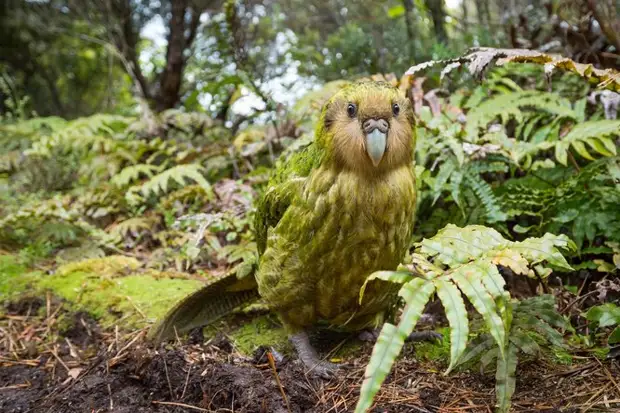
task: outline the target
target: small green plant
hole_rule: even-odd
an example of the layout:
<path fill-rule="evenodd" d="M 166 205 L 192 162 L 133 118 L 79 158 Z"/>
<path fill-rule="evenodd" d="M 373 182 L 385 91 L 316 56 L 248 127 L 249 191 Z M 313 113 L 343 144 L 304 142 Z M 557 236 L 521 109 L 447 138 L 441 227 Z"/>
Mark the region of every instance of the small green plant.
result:
<path fill-rule="evenodd" d="M 595 322 L 599 329 L 607 328 L 614 328 L 607 337 L 608 344 L 613 344 L 620 343 L 620 307 L 613 303 L 606 303 L 601 305 L 592 307 L 585 313 L 585 317 L 590 321 Z"/>
<path fill-rule="evenodd" d="M 508 267 L 516 274 L 532 277 L 547 277 L 553 269 L 572 270 L 561 252 L 575 250 L 576 246 L 566 236 L 547 234 L 540 238 L 529 238 L 520 242 L 507 241 L 496 230 L 481 226 L 469 226 L 462 228 L 450 224 L 434 236 L 419 243 L 410 263 L 399 271 L 383 271 L 372 273 L 359 293 L 361 302 L 367 283 L 386 282 L 402 284 L 399 293 L 404 305 L 398 324 L 385 323 L 373 351 L 371 359 L 367 367 L 356 412 L 362 413 L 371 407 L 373 399 L 385 379 L 402 348 L 406 337 L 412 332 L 428 301 L 435 293 L 443 304 L 450 327 L 451 356 L 446 375 L 457 365 L 466 349 L 469 333 L 468 317 L 463 296 L 465 296 L 482 317 L 495 346 L 497 358 L 497 382 L 496 393 L 498 410 L 502 412 L 508 411 L 514 387 L 514 374 L 517 358 L 517 348 L 530 350 L 521 331 L 526 325 L 547 333 L 554 343 L 561 343 L 561 338 L 550 332 L 549 321 L 556 327 L 568 328 L 567 324 L 554 314 L 545 301 L 517 303 L 511 299 L 498 267 Z M 537 313 L 539 318 L 532 315 L 533 305 L 544 305 L 545 311 Z"/>

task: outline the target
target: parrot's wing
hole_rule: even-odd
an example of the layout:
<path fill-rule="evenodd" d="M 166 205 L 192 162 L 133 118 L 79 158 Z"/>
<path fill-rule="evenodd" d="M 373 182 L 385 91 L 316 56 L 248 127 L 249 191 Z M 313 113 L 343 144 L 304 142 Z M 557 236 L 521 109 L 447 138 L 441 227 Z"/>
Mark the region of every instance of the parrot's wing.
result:
<path fill-rule="evenodd" d="M 296 196 L 301 194 L 307 177 L 313 169 L 319 166 L 324 152 L 315 143 L 311 143 L 287 159 L 281 160 L 268 184 L 263 196 L 258 200 L 254 224 L 256 239 L 259 255 L 262 255 L 266 248 L 268 229 L 276 226 Z"/>

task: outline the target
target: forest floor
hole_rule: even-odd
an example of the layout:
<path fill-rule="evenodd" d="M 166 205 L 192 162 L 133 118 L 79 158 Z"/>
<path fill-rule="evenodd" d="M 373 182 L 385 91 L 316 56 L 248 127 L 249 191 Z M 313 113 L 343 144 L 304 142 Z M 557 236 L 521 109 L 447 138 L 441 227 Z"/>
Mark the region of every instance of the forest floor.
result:
<path fill-rule="evenodd" d="M 195 334 L 183 342 L 171 343 L 155 348 L 145 343 L 146 327 L 129 332 L 116 328 L 104 328 L 86 313 L 69 310 L 65 302 L 48 294 L 46 298 L 21 299 L 4 306 L 0 320 L 0 412 L 30 412 L 310 412 L 333 413 L 354 411 L 365 366 L 371 353 L 371 344 L 361 344 L 351 353 L 341 358 L 343 367 L 337 377 L 329 381 L 308 377 L 294 357 L 287 357 L 269 347 L 261 346 L 250 354 L 243 354 L 229 336 L 220 332 L 207 341 Z M 463 371 L 444 376 L 445 365 L 438 361 L 423 360 L 411 344 L 397 364 L 377 397 L 374 412 L 492 412 L 494 403 L 494 378 L 492 373 L 483 374 L 478 371 Z M 593 357 L 583 356 L 567 366 L 542 359 L 520 363 L 517 372 L 517 389 L 513 399 L 514 411 L 547 412 L 610 411 L 620 397 L 620 386 L 614 378 L 620 375 L 618 361 L 601 361 Z M 236 315 L 234 323 L 248 322 L 252 315 Z M 330 338 L 332 348 L 339 345 Z"/>

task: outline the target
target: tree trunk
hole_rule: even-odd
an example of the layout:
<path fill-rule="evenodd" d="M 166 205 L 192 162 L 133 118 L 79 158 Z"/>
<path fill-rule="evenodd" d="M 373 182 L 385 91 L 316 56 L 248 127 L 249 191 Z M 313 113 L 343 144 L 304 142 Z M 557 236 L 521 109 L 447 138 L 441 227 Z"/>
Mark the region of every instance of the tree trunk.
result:
<path fill-rule="evenodd" d="M 125 59 L 125 68 L 137 88 L 142 99 L 148 100 L 152 99 L 151 90 L 147 81 L 142 72 L 138 59 L 137 48 L 138 34 L 135 29 L 132 20 L 132 8 L 129 0 L 123 0 L 119 1 L 112 1 L 108 4 L 113 14 L 119 19 L 119 28 L 118 33 L 109 26 L 107 32 L 120 52 Z"/>
<path fill-rule="evenodd" d="M 430 11 L 433 22 L 434 30 L 436 38 L 439 43 L 447 43 L 448 41 L 447 35 L 445 27 L 445 18 L 446 16 L 443 3 L 443 0 L 426 0 L 427 7 Z"/>
<path fill-rule="evenodd" d="M 600 25 L 602 31 L 609 42 L 611 44 L 615 47 L 616 53 L 620 53 L 620 20 L 618 6 L 613 5 L 613 0 L 587 0 L 587 4 L 593 15 Z"/>
<path fill-rule="evenodd" d="M 159 89 L 155 104 L 158 112 L 175 107 L 180 99 L 180 89 L 185 61 L 183 54 L 186 46 L 185 29 L 185 16 L 188 5 L 188 0 L 176 0 L 171 2 L 172 6 L 171 11 L 171 18 L 169 24 L 169 31 L 166 58 L 166 65 L 161 75 Z"/>
<path fill-rule="evenodd" d="M 409 46 L 408 48 L 409 52 L 409 56 L 412 63 L 415 58 L 415 31 L 414 10 L 415 6 L 413 0 L 403 0 L 403 4 L 405 9 L 405 20 L 407 31 Z"/>
<path fill-rule="evenodd" d="M 53 102 L 56 108 L 58 115 L 63 117 L 66 116 L 66 111 L 64 106 L 61 100 L 60 95 L 56 86 L 55 78 L 46 70 L 40 66 L 38 68 L 38 72 L 44 80 L 48 88 Z"/>
<path fill-rule="evenodd" d="M 462 0 L 462 20 L 461 27 L 463 34 L 463 35 L 467 36 L 469 32 L 469 28 L 468 17 L 469 19 L 468 5 L 467 0 Z"/>
<path fill-rule="evenodd" d="M 487 0 L 475 0 L 477 15 L 479 24 L 484 26 L 490 31 L 490 22 L 491 22 L 490 18 L 489 1 Z"/>
<path fill-rule="evenodd" d="M 155 105 L 156 111 L 160 112 L 167 109 L 174 108 L 180 102 L 181 94 L 181 87 L 184 69 L 190 55 L 184 55 L 190 48 L 196 36 L 202 10 L 195 8 L 191 8 L 188 0 L 176 0 L 172 2 L 166 59 L 166 66 L 160 77 L 159 87 Z M 186 14 L 191 13 L 189 21 L 186 21 Z"/>

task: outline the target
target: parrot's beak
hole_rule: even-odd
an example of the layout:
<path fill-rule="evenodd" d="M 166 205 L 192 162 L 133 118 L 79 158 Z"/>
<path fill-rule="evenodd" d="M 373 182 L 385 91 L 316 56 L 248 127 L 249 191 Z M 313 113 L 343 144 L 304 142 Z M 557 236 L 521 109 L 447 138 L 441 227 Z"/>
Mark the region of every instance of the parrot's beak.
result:
<path fill-rule="evenodd" d="M 371 132 L 367 133 L 366 137 L 367 141 L 366 144 L 366 149 L 369 156 L 374 166 L 377 167 L 381 161 L 386 150 L 387 136 L 387 132 L 383 132 L 378 128 L 374 128 Z"/>

